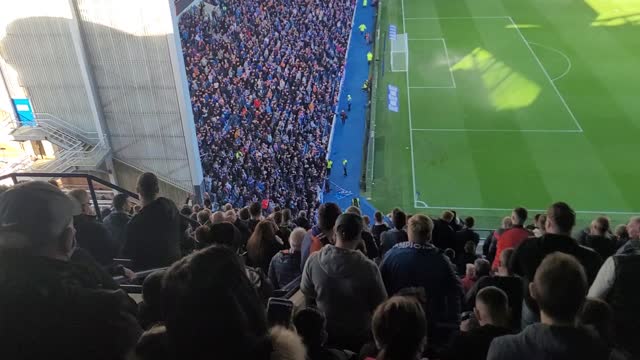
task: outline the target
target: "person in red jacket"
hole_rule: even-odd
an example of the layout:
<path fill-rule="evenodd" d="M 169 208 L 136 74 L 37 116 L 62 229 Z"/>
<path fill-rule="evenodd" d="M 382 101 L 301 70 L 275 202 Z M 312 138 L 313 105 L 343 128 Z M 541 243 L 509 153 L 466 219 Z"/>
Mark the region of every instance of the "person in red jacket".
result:
<path fill-rule="evenodd" d="M 492 265 L 492 269 L 497 269 L 499 266 L 500 253 L 504 250 L 510 248 L 515 248 L 532 235 L 529 231 L 524 228 L 524 223 L 526 222 L 528 214 L 527 210 L 521 207 L 519 207 L 514 209 L 511 215 L 512 224 L 512 228 L 504 232 L 499 238 L 497 242 L 497 248 L 495 257 Z"/>

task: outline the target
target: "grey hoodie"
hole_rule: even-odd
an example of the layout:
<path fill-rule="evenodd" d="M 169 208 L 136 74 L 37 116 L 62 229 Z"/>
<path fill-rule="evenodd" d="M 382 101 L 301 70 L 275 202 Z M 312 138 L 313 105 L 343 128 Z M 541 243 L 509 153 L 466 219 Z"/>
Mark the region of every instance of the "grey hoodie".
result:
<path fill-rule="evenodd" d="M 377 306 L 388 297 L 379 271 L 376 265 L 359 251 L 338 248 L 332 245 L 327 245 L 318 252 L 311 255 L 304 266 L 300 288 L 309 304 L 315 302 L 319 310 L 323 311 L 327 319 L 327 331 L 332 338 L 368 338 L 370 333 L 370 325 L 372 315 Z"/>

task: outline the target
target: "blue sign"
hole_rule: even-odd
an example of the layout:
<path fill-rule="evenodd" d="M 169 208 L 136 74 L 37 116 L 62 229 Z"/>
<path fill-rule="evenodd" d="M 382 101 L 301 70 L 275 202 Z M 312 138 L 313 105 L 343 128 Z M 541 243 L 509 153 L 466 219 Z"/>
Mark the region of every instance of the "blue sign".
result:
<path fill-rule="evenodd" d="M 14 98 L 12 99 L 20 124 L 23 126 L 36 126 L 35 118 L 31 104 L 28 98 Z"/>
<path fill-rule="evenodd" d="M 397 29 L 396 25 L 390 24 L 389 27 L 389 39 L 392 40 L 396 40 L 397 34 Z"/>
<path fill-rule="evenodd" d="M 398 89 L 398 87 L 392 85 L 388 85 L 388 109 L 389 111 L 398 112 L 399 110 Z"/>

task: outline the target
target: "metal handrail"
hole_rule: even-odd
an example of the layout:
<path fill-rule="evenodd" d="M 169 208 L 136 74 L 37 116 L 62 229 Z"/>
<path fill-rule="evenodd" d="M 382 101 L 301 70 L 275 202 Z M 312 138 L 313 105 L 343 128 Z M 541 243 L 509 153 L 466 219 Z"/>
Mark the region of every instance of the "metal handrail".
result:
<path fill-rule="evenodd" d="M 79 127 L 61 119 L 49 113 L 34 113 L 37 122 L 43 121 L 47 122 L 51 122 L 51 123 L 60 125 L 60 127 L 69 129 L 71 133 L 75 133 L 87 138 L 88 139 L 99 139 L 99 132 L 93 132 L 87 131 Z M 94 137 L 90 137 L 93 135 Z"/>

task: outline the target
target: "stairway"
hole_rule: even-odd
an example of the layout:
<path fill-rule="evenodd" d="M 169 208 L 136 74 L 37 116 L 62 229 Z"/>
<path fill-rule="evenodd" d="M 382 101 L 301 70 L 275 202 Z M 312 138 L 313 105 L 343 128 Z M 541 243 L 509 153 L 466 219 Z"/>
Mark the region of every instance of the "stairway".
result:
<path fill-rule="evenodd" d="M 83 170 L 95 170 L 110 152 L 109 148 L 100 137 L 98 132 L 87 132 L 52 115 L 44 113 L 35 113 L 36 126 L 21 126 L 15 129 L 11 134 L 14 140 L 19 141 L 47 140 L 58 147 L 55 160 L 42 164 L 35 164 L 32 170 L 40 172 L 62 173 Z"/>

